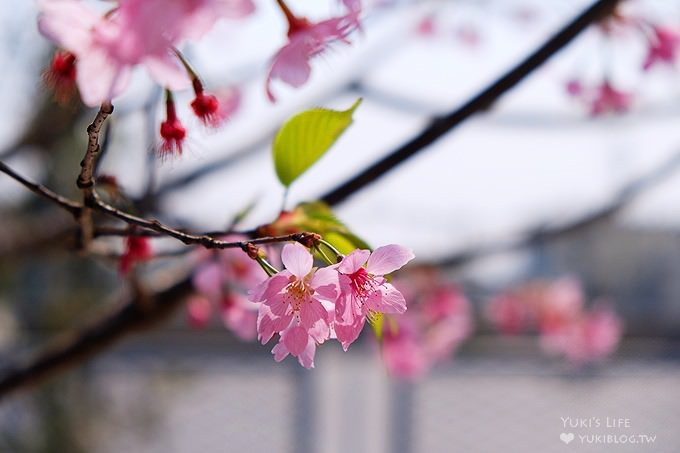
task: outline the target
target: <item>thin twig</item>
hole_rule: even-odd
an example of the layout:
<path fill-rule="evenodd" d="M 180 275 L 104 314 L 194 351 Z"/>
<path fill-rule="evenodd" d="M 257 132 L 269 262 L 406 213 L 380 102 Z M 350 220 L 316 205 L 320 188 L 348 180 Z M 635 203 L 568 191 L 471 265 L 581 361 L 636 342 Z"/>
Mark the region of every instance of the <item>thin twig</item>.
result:
<path fill-rule="evenodd" d="M 391 153 L 321 197 L 322 200 L 331 205 L 337 205 L 359 190 L 374 182 L 399 165 L 426 148 L 477 112 L 487 109 L 500 97 L 516 85 L 570 42 L 591 24 L 602 19 L 611 13 L 620 0 L 599 0 L 572 21 L 518 65 L 460 107 L 447 115 L 435 118 L 415 137 Z"/>
<path fill-rule="evenodd" d="M 79 216 L 83 206 L 80 204 L 56 193 L 44 186 L 30 181 L 20 175 L 4 163 L 0 161 L 0 171 L 6 174 L 29 189 L 33 192 L 49 200 L 69 212 L 76 217 Z"/>
<path fill-rule="evenodd" d="M 159 323 L 173 312 L 193 289 L 190 279 L 185 279 L 173 286 L 150 296 L 138 295 L 130 301 L 111 312 L 104 315 L 97 321 L 76 332 L 70 332 L 50 342 L 47 347 L 25 362 L 5 366 L 0 379 L 0 398 L 14 390 L 38 383 L 59 372 L 70 368 L 95 356 L 100 352 L 134 331 L 146 330 Z"/>
<path fill-rule="evenodd" d="M 104 102 L 101 106 L 94 120 L 87 128 L 88 138 L 88 142 L 84 158 L 80 163 L 81 171 L 77 179 L 77 185 L 83 192 L 83 198 L 85 207 L 81 210 L 79 220 L 81 227 L 81 249 L 86 250 L 93 237 L 94 227 L 90 201 L 96 196 L 94 175 L 96 158 L 100 150 L 99 140 L 99 136 L 101 129 L 107 118 L 113 111 L 113 105 L 109 102 Z"/>

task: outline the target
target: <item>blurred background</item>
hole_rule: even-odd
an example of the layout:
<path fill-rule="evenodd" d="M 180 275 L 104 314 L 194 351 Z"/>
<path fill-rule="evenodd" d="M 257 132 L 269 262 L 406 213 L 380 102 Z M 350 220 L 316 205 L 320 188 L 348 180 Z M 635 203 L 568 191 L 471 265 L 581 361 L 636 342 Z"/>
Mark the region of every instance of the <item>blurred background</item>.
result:
<path fill-rule="evenodd" d="M 444 348 L 425 364 L 409 361 L 406 344 L 425 354 L 428 336 L 391 338 L 381 349 L 368 329 L 347 354 L 335 342 L 318 347 L 314 370 L 304 370 L 291 358 L 275 364 L 269 346 L 240 340 L 221 321 L 189 303 L 158 328 L 133 334 L 98 357 L 41 384 L 4 397 L 0 402 L 0 452 L 170 452 L 277 451 L 286 452 L 595 451 L 676 452 L 680 446 L 680 278 L 680 177 L 680 66 L 674 59 L 642 69 L 658 27 L 680 30 L 680 5 L 675 0 L 628 0 L 619 12 L 632 20 L 592 27 L 494 104 L 376 182 L 333 208 L 338 217 L 372 246 L 397 243 L 413 248 L 417 258 L 395 280 L 419 307 L 426 306 L 431 286 L 445 288 L 458 303 Z M 202 40 L 182 48 L 211 90 L 238 90 L 241 105 L 223 129 L 207 132 L 187 119 L 188 143 L 183 157 L 159 162 L 154 151 L 163 108 L 161 93 L 142 71 L 115 105 L 99 173 L 113 176 L 133 210 L 194 231 L 220 231 L 249 204 L 255 206 L 242 224 L 247 229 L 271 221 L 279 214 L 283 192 L 271 165 L 271 139 L 282 122 L 297 111 L 319 105 L 343 110 L 362 97 L 354 123 L 331 150 L 290 189 L 286 207 L 318 198 L 419 132 L 430 118 L 452 111 L 500 76 L 590 4 L 583 0 L 433 0 L 429 1 L 378 1 L 365 4 L 363 29 L 314 60 L 311 81 L 299 90 L 275 84 L 278 103 L 268 103 L 263 86 L 270 58 L 285 41 L 286 24 L 272 2 L 258 1 L 255 15 L 243 21 L 221 22 Z M 73 219 L 4 176 L 0 177 L 0 359 L 2 369 L 129 298 L 133 288 L 119 274 L 116 256 L 123 248 L 121 238 L 102 239 L 102 253 L 79 257 L 73 250 Z M 64 195 L 79 199 L 75 182 L 85 145 L 85 129 L 95 114 L 76 102 L 60 107 L 41 83 L 41 75 L 54 49 L 36 30 L 37 7 L 32 2 L 9 0 L 0 4 L 0 56 L 6 63 L 0 76 L 0 155 L 4 163 Z M 182 249 L 173 240 L 153 239 L 153 251 L 160 257 L 144 265 L 139 280 L 155 288 L 186 277 L 203 255 Z M 294 10 L 316 21 L 342 12 L 334 1 L 290 0 Z M 567 313 L 582 322 L 568 334 L 552 331 L 550 321 Z M 647 443 L 613 443 L 583 436 L 657 436 Z M 619 93 L 618 101 L 597 108 L 605 81 Z M 177 93 L 178 104 L 189 104 L 191 93 Z M 608 426 L 609 420 L 628 420 L 621 426 Z"/>

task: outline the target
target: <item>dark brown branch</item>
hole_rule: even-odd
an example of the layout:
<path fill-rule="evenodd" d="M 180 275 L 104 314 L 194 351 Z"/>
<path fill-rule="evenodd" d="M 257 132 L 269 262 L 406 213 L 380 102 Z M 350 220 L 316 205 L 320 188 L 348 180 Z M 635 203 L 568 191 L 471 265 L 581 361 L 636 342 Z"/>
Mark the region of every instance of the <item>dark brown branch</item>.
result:
<path fill-rule="evenodd" d="M 101 129 L 109 115 L 113 112 L 113 105 L 109 102 L 105 102 L 101 106 L 94 120 L 87 128 L 88 138 L 88 143 L 84 157 L 80 164 L 81 170 L 76 182 L 78 187 L 83 190 L 83 198 L 85 206 L 80 213 L 79 222 L 81 226 L 81 249 L 86 250 L 93 237 L 94 231 L 94 227 L 90 200 L 96 197 L 94 175 L 96 159 L 100 150 L 99 137 Z"/>
<path fill-rule="evenodd" d="M 320 198 L 330 205 L 337 205 L 356 192 L 375 181 L 402 163 L 426 148 L 476 113 L 489 108 L 497 99 L 516 85 L 570 42 L 591 24 L 604 18 L 612 12 L 620 0 L 599 0 L 581 14 L 515 67 L 459 108 L 444 116 L 435 118 L 414 138 L 383 158 L 324 195 Z"/>
<path fill-rule="evenodd" d="M 191 292 L 193 288 L 190 279 L 185 279 L 173 286 L 148 297 L 138 296 L 125 304 L 104 315 L 97 321 L 74 333 L 68 333 L 50 343 L 47 347 L 25 362 L 4 366 L 0 380 L 0 397 L 20 388 L 39 383 L 53 375 L 72 367 L 91 358 L 132 332 L 146 330 L 158 324 L 173 312 Z"/>
<path fill-rule="evenodd" d="M 76 217 L 78 217 L 82 209 L 82 205 L 73 201 L 54 192 L 42 185 L 41 184 L 33 183 L 17 173 L 3 162 L 0 162 L 0 172 L 3 172 L 23 185 L 33 192 L 45 198 L 66 210 Z"/>

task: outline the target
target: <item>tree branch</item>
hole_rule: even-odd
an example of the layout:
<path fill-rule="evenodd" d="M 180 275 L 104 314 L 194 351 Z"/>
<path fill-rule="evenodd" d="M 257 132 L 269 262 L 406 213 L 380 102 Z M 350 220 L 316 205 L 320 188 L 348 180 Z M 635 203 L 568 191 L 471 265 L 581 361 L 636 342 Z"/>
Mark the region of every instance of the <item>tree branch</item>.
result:
<path fill-rule="evenodd" d="M 599 0 L 591 6 L 515 67 L 459 108 L 444 116 L 434 118 L 418 135 L 383 158 L 321 197 L 324 202 L 333 205 L 339 204 L 354 193 L 375 181 L 402 163 L 426 148 L 477 112 L 487 109 L 500 97 L 516 85 L 570 42 L 591 24 L 602 19 L 611 13 L 620 0 Z"/>
<path fill-rule="evenodd" d="M 17 389 L 41 382 L 53 375 L 86 361 L 132 332 L 146 330 L 159 323 L 171 314 L 193 290 L 190 279 L 184 279 L 175 285 L 150 296 L 138 295 L 127 303 L 104 315 L 97 321 L 76 332 L 70 332 L 52 341 L 44 350 L 40 351 L 27 361 L 4 367 L 0 381 L 0 398 Z"/>
<path fill-rule="evenodd" d="M 41 184 L 33 183 L 17 173 L 4 163 L 0 161 L 0 172 L 7 174 L 9 176 L 23 185 L 33 192 L 45 198 L 71 213 L 75 217 L 79 216 L 83 207 L 81 204 L 75 202 L 52 191 Z"/>

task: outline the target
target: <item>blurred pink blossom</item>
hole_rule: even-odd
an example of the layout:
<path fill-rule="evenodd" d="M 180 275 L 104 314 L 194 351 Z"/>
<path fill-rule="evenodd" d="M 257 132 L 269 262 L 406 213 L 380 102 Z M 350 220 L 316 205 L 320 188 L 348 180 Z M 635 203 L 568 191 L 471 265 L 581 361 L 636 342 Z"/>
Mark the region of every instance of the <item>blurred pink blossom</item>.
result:
<path fill-rule="evenodd" d="M 680 31 L 669 27 L 655 26 L 653 29 L 654 37 L 650 41 L 647 55 L 643 65 L 643 70 L 648 70 L 658 63 L 674 64 L 678 56 L 678 49 L 680 46 Z"/>
<path fill-rule="evenodd" d="M 319 55 L 326 51 L 332 42 L 337 41 L 348 43 L 347 36 L 356 29 L 360 28 L 359 17 L 361 10 L 361 4 L 359 0 L 342 0 L 349 11 L 343 16 L 333 18 L 316 23 L 312 23 L 305 18 L 301 18 L 294 15 L 282 0 L 277 0 L 288 21 L 288 43 L 281 48 L 274 56 L 266 81 L 266 91 L 270 102 L 276 102 L 276 98 L 271 89 L 271 81 L 278 79 L 287 84 L 296 88 L 302 86 L 309 78 L 311 72 L 310 59 Z"/>

